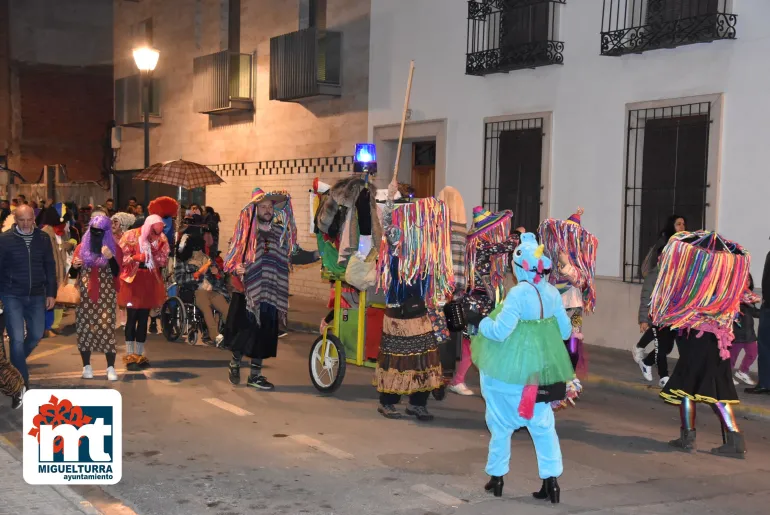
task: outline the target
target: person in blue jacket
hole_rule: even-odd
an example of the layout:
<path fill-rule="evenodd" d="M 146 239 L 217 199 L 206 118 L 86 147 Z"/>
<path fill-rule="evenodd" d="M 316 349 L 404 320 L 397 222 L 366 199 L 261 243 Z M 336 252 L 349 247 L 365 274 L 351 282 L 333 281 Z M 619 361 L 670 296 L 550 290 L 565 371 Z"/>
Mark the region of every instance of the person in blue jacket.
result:
<path fill-rule="evenodd" d="M 562 457 L 551 402 L 563 399 L 566 393 L 566 383 L 573 379 L 574 373 L 569 355 L 563 343 L 571 334 L 572 325 L 563 305 L 559 291 L 543 277 L 551 270 L 551 260 L 543 254 L 544 246 L 538 245 L 535 234 L 525 232 L 521 237 L 521 242 L 513 253 L 514 270 L 518 283 L 488 317 L 475 321 L 468 319 L 468 323 L 478 322 L 479 334 L 475 336 L 471 347 L 473 360 L 480 372 L 482 394 L 486 403 L 486 421 L 491 434 L 486 472 L 492 477 L 484 488 L 501 497 L 504 483 L 503 478 L 509 470 L 511 435 L 520 428 L 527 427 L 535 445 L 540 477 L 543 481 L 541 490 L 532 494 L 537 499 L 550 499 L 552 503 L 559 503 L 560 492 L 557 479 L 563 472 Z"/>

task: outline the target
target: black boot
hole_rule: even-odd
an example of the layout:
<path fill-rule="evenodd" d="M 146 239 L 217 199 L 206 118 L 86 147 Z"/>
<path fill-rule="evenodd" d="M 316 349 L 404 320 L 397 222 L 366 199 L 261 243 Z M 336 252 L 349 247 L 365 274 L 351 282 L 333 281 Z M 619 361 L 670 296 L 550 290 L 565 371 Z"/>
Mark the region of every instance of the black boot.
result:
<path fill-rule="evenodd" d="M 233 361 L 231 361 L 229 365 L 229 380 L 232 385 L 238 385 L 240 382 L 240 364 Z"/>
<path fill-rule="evenodd" d="M 485 491 L 493 491 L 494 497 L 501 497 L 504 485 L 504 480 L 502 476 L 490 476 L 490 480 L 488 482 L 485 486 Z"/>
<path fill-rule="evenodd" d="M 681 451 L 690 453 L 695 451 L 696 447 L 696 430 L 694 429 L 692 430 L 680 429 L 680 438 L 670 441 L 669 440 L 669 445 Z"/>
<path fill-rule="evenodd" d="M 725 444 L 711 450 L 711 453 L 715 455 L 740 459 L 745 459 L 746 450 L 744 437 L 743 437 L 742 433 L 736 432 L 726 432 L 724 438 Z"/>
<path fill-rule="evenodd" d="M 551 477 L 543 480 L 542 486 L 540 492 L 533 492 L 533 498 L 541 500 L 550 499 L 552 504 L 560 503 L 560 488 L 556 477 Z"/>

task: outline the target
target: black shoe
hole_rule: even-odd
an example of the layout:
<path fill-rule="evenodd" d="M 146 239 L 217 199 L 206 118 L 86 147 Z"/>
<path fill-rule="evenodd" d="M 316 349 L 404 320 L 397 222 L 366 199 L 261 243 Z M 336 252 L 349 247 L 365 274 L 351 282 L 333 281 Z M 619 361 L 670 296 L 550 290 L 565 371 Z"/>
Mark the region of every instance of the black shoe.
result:
<path fill-rule="evenodd" d="M 724 436 L 725 445 L 711 449 L 711 453 L 715 455 L 740 459 L 745 459 L 746 449 L 743 434 L 738 432 L 726 432 Z"/>
<path fill-rule="evenodd" d="M 416 416 L 418 420 L 423 421 L 431 421 L 435 418 L 431 413 L 430 414 L 425 406 L 417 406 L 409 405 L 404 412 L 408 415 Z"/>
<path fill-rule="evenodd" d="M 753 387 L 745 388 L 744 391 L 745 393 L 754 394 L 770 394 L 770 388 L 766 388 L 762 386 L 755 386 Z"/>
<path fill-rule="evenodd" d="M 386 418 L 393 419 L 400 419 L 402 415 L 392 404 L 384 405 L 380 404 L 378 407 L 377 411 L 381 414 Z"/>
<path fill-rule="evenodd" d="M 535 499 L 543 500 L 550 499 L 551 503 L 555 504 L 560 502 L 560 488 L 556 477 L 552 477 L 544 480 L 540 492 L 533 492 L 532 494 Z"/>
<path fill-rule="evenodd" d="M 136 362 L 131 362 L 126 365 L 126 369 L 129 371 L 136 372 L 141 371 L 141 366 Z"/>
<path fill-rule="evenodd" d="M 247 386 L 252 387 L 256 389 L 267 391 L 271 391 L 275 388 L 273 384 L 268 381 L 265 377 L 261 375 L 257 376 L 253 375 L 250 375 L 247 382 Z"/>
<path fill-rule="evenodd" d="M 228 375 L 229 380 L 232 385 L 238 385 L 240 382 L 240 365 L 232 362 L 229 365 L 229 377 Z"/>
<path fill-rule="evenodd" d="M 12 396 L 12 409 L 17 409 L 21 407 L 23 403 L 23 397 L 27 390 L 26 386 L 22 386 L 21 390 Z"/>
<path fill-rule="evenodd" d="M 504 480 L 502 476 L 490 476 L 490 480 L 486 484 L 484 487 L 485 491 L 492 491 L 495 497 L 501 497 L 504 485 Z"/>
<path fill-rule="evenodd" d="M 690 453 L 695 451 L 696 447 L 696 430 L 692 430 L 680 429 L 680 438 L 670 441 L 669 440 L 669 445 L 681 451 Z"/>

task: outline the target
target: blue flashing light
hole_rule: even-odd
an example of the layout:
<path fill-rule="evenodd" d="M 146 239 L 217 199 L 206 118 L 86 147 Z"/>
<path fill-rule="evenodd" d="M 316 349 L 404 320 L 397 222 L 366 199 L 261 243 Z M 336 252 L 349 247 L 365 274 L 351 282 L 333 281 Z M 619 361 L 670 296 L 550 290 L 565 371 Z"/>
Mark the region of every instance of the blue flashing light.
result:
<path fill-rule="evenodd" d="M 376 162 L 376 152 L 375 145 L 371 143 L 360 143 L 356 144 L 354 161 L 357 163 L 366 164 Z"/>

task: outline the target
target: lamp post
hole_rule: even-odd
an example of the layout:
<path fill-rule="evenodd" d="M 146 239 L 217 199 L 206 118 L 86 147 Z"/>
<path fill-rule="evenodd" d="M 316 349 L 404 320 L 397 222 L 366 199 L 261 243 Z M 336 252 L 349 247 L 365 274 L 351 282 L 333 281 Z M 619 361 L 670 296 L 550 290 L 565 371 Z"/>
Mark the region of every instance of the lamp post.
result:
<path fill-rule="evenodd" d="M 149 47 L 141 47 L 133 50 L 133 55 L 136 65 L 140 72 L 140 88 L 142 92 L 143 112 L 144 140 L 144 169 L 148 168 L 150 164 L 149 125 L 149 113 L 151 76 L 157 65 L 159 58 L 159 51 Z M 144 197 L 145 205 L 149 204 L 149 182 L 145 180 L 144 191 Z"/>

